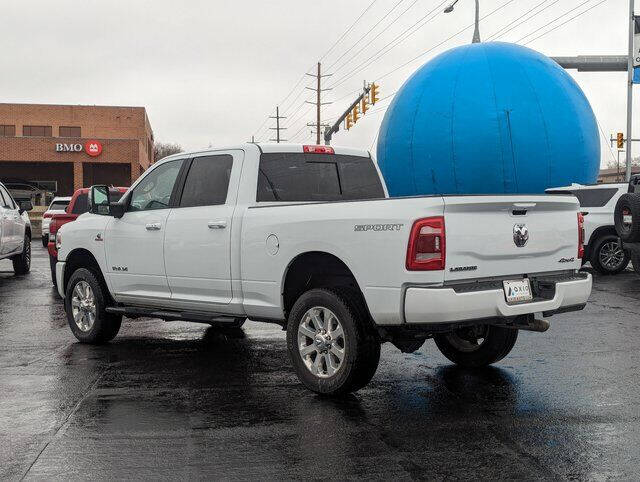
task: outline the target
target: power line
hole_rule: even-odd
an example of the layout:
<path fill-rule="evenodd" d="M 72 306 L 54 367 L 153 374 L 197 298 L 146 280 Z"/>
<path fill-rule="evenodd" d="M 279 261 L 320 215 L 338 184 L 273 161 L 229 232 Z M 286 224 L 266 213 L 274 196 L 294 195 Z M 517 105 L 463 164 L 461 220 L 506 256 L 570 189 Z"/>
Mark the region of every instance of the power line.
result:
<path fill-rule="evenodd" d="M 552 20 L 545 24 L 539 27 L 525 35 L 516 41 L 516 43 L 520 43 L 526 38 L 545 28 L 558 20 L 563 17 L 571 13 L 582 6 L 590 2 L 592 0 L 586 0 L 574 7 L 573 7 Z"/>
<path fill-rule="evenodd" d="M 365 14 L 378 0 L 373 0 L 365 9 L 347 29 L 334 43 L 319 59 L 321 61 L 338 45 L 340 41 L 344 39 L 346 35 L 350 32 L 357 23 Z"/>
<path fill-rule="evenodd" d="M 560 24 L 556 26 L 536 37 L 524 43 L 525 46 L 540 38 L 546 35 L 581 16 L 589 11 L 607 1 L 608 0 L 602 0 L 588 8 L 580 13 L 568 19 Z"/>
<path fill-rule="evenodd" d="M 332 86 L 336 86 L 341 84 L 348 79 L 391 51 L 394 48 L 403 42 L 425 25 L 436 18 L 440 12 L 430 18 L 426 18 L 428 17 L 442 6 L 448 0 L 444 0 L 411 26 L 403 31 L 391 41 L 389 42 L 372 55 L 363 61 L 333 84 Z"/>
<path fill-rule="evenodd" d="M 366 48 L 375 40 L 383 34 L 411 8 L 416 4 L 418 0 L 414 0 L 410 5 L 385 27 L 375 36 L 367 42 L 364 46 L 338 67 L 332 71 L 335 73 L 341 70 L 346 66 Z"/>
<path fill-rule="evenodd" d="M 508 24 L 502 27 L 488 37 L 485 41 L 488 41 L 502 37 L 507 33 L 511 31 L 524 23 L 529 21 L 533 18 L 540 14 L 553 5 L 559 1 L 559 0 L 554 1 L 537 12 L 529 17 L 525 20 L 515 25 L 514 24 L 526 16 L 530 13 L 538 8 L 549 0 L 543 0 L 532 8 Z"/>
<path fill-rule="evenodd" d="M 362 36 L 348 49 L 340 56 L 330 65 L 328 66 L 328 70 L 330 69 L 339 61 L 350 51 L 363 39 L 383 21 L 387 17 L 405 0 L 400 0 L 396 2 L 392 8 Z"/>

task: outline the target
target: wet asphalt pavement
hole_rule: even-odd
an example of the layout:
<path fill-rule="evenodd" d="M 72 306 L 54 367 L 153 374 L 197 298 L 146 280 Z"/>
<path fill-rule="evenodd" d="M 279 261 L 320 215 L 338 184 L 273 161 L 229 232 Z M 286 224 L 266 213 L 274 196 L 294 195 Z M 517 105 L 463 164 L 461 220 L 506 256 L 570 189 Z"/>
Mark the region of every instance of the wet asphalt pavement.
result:
<path fill-rule="evenodd" d="M 290 366 L 283 332 L 276 326 L 248 322 L 242 330 L 223 333 L 206 325 L 155 321 L 125 321 L 118 337 L 108 345 L 98 347 L 78 344 L 67 327 L 62 305 L 50 282 L 47 254 L 35 239 L 33 271 L 26 277 L 14 277 L 8 261 L 0 261 L 0 479 L 170 479 L 203 478 L 232 479 L 445 479 L 473 478 L 496 479 L 640 479 L 640 278 L 633 273 L 597 278 L 589 306 L 583 312 L 554 316 L 550 330 L 543 334 L 522 332 L 512 353 L 495 367 L 473 372 L 456 368 L 443 358 L 430 340 L 417 354 L 403 354 L 387 343 L 383 348 L 380 367 L 371 384 L 345 400 L 324 399 L 302 388 Z"/>

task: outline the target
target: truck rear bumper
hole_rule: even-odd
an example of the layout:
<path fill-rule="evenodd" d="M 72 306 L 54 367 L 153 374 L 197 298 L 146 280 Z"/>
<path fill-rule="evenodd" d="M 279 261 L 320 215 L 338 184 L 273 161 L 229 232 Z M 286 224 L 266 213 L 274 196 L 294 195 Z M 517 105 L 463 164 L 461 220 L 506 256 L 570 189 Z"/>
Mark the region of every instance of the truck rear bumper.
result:
<path fill-rule="evenodd" d="M 578 309 L 586 303 L 592 289 L 592 276 L 587 273 L 579 273 L 561 280 L 556 277 L 542 278 L 538 281 L 544 284 L 539 288 L 534 279 L 534 300 L 527 303 L 511 305 L 506 303 L 504 290 L 499 287 L 501 281 L 487 282 L 491 289 L 483 289 L 483 283 L 479 283 L 435 288 L 415 287 L 408 287 L 405 292 L 404 301 L 404 315 L 406 323 L 420 324 L 429 323 L 448 323 L 489 318 L 509 318 L 532 313 L 544 312 L 548 314 L 557 311 L 569 311 L 572 306 Z"/>

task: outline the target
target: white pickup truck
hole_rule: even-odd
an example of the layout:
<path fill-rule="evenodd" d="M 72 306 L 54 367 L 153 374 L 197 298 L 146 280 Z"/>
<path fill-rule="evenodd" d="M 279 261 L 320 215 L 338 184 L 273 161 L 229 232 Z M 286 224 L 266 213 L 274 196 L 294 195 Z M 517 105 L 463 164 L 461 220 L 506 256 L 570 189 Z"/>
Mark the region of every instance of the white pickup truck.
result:
<path fill-rule="evenodd" d="M 376 372 L 382 342 L 389 341 L 403 351 L 413 352 L 431 337 L 446 358 L 462 366 L 475 367 L 491 364 L 505 357 L 514 345 L 519 329 L 545 331 L 549 321 L 534 317 L 534 312 L 547 316 L 583 308 L 591 292 L 592 276 L 580 271 L 583 233 L 576 197 L 559 195 L 435 196 L 390 198 L 375 163 L 368 152 L 345 148 L 275 144 L 247 144 L 234 147 L 173 155 L 152 166 L 117 203 L 110 202 L 107 186 L 92 186 L 90 212 L 63 226 L 56 236 L 58 255 L 56 274 L 59 293 L 63 295 L 70 329 L 81 342 L 98 343 L 110 340 L 118 333 L 123 316 L 195 321 L 220 326 L 239 326 L 247 318 L 286 326 L 289 354 L 301 382 L 316 393 L 342 394 L 365 386 Z"/>

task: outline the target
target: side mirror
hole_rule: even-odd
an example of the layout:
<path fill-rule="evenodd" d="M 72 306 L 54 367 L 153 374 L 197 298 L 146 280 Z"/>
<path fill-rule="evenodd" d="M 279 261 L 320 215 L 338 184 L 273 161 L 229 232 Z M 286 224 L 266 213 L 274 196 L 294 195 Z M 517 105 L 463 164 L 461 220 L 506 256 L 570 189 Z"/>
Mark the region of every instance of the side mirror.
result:
<path fill-rule="evenodd" d="M 109 187 L 105 185 L 95 185 L 90 187 L 90 198 L 89 196 L 90 207 L 89 211 L 94 214 L 103 215 L 110 215 L 110 210 Z"/>
<path fill-rule="evenodd" d="M 124 208 L 126 208 L 125 204 L 119 202 L 117 203 L 110 203 L 110 215 L 118 219 L 123 217 L 125 213 L 126 209 Z"/>
<path fill-rule="evenodd" d="M 21 214 L 25 212 L 26 211 L 31 211 L 33 208 L 32 202 L 29 200 L 22 200 L 18 202 L 19 208 L 19 213 Z"/>

